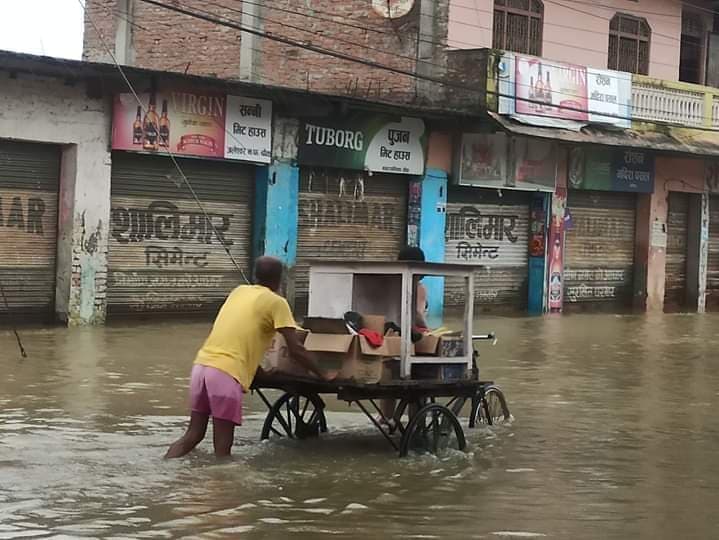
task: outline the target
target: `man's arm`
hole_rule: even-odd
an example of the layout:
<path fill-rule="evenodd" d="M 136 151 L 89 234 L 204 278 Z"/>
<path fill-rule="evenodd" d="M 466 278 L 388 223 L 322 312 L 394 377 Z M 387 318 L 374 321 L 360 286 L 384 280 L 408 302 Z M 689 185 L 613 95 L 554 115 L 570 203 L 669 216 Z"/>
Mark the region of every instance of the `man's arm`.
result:
<path fill-rule="evenodd" d="M 287 327 L 276 329 L 284 338 L 286 342 L 290 356 L 306 369 L 321 378 L 327 380 L 332 380 L 318 366 L 313 354 L 305 349 L 303 345 L 300 341 L 294 328 Z"/>

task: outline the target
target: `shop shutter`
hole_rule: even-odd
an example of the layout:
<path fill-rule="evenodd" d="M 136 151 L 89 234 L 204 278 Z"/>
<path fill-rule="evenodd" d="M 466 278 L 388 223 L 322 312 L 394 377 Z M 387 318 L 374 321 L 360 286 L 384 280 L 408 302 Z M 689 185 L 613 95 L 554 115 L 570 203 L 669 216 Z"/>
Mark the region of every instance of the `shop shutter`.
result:
<path fill-rule="evenodd" d="M 377 174 L 370 175 L 361 172 L 311 168 L 302 170 L 300 184 L 298 241 L 294 285 L 295 311 L 298 315 L 306 315 L 307 305 L 309 260 L 363 261 L 379 261 L 396 260 L 399 251 L 406 242 L 408 177 L 399 175 Z"/>
<path fill-rule="evenodd" d="M 223 240 L 219 241 L 170 158 L 162 156 L 113 153 L 111 229 L 109 255 L 108 314 L 134 312 L 203 312 L 215 310 L 234 287 L 245 282 L 244 278 L 234 265 L 223 244 L 227 247 L 235 260 L 248 278 L 251 235 L 251 209 L 254 168 L 249 165 L 198 159 L 176 159 Z"/>
<path fill-rule="evenodd" d="M 676 311 L 686 306 L 687 247 L 689 201 L 689 194 L 670 191 L 668 205 L 667 236 L 665 281 L 665 311 Z"/>
<path fill-rule="evenodd" d="M 0 298 L 0 314 L 11 317 L 52 318 L 54 310 L 56 258 L 57 249 L 58 195 L 61 151 L 58 147 L 49 145 L 4 141 L 0 142 L 0 282 L 6 294 L 10 308 L 7 314 L 4 302 Z"/>
<path fill-rule="evenodd" d="M 707 309 L 714 311 L 719 311 L 719 196 L 711 196 L 710 201 L 709 243 L 708 251 L 707 287 L 706 288 L 707 296 L 706 301 Z"/>
<path fill-rule="evenodd" d="M 633 292 L 633 277 L 636 207 L 636 195 L 627 193 L 580 191 L 573 191 L 569 192 L 567 204 L 570 219 L 567 225 L 564 262 L 565 308 L 571 310 L 572 306 L 593 309 L 622 310 L 631 305 Z"/>
<path fill-rule="evenodd" d="M 445 232 L 445 261 L 449 263 L 474 264 L 478 267 L 475 274 L 475 310 L 480 311 L 520 311 L 527 307 L 529 213 L 529 194 L 522 192 L 508 193 L 500 198 L 496 194 L 474 188 L 465 190 L 450 189 Z M 464 287 L 460 280 L 447 278 L 445 282 L 445 305 L 449 308 L 459 308 L 465 304 Z"/>

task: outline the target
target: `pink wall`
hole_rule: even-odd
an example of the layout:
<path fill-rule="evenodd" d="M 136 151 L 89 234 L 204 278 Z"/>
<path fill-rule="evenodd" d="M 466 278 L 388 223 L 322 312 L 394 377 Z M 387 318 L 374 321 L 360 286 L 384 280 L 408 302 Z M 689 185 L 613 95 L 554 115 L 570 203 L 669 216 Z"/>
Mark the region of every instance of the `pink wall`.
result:
<path fill-rule="evenodd" d="M 609 21 L 615 13 L 622 12 L 646 18 L 652 30 L 650 50 L 650 76 L 661 79 L 678 80 L 679 44 L 681 25 L 681 2 L 677 0 L 604 0 L 597 4 L 584 0 L 544 0 L 544 28 L 542 57 L 552 60 L 574 63 L 602 69 L 607 69 L 608 33 Z M 448 42 L 451 47 L 462 49 L 492 47 L 493 0 L 451 0 Z"/>
<path fill-rule="evenodd" d="M 647 287 L 646 310 L 652 312 L 663 312 L 664 303 L 666 268 L 666 249 L 651 245 L 651 231 L 654 223 L 666 228 L 668 217 L 668 199 L 670 191 L 696 193 L 701 193 L 704 189 L 705 164 L 703 160 L 697 159 L 663 156 L 657 156 L 655 163 L 655 190 L 653 194 L 642 196 L 646 200 L 640 200 L 637 221 L 637 265 L 647 264 Z"/>

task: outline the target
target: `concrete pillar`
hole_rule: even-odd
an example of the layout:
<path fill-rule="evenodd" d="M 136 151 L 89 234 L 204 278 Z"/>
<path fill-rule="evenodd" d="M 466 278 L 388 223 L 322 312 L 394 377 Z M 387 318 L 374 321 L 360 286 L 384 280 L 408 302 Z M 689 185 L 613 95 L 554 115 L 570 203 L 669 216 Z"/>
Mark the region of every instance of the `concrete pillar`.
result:
<path fill-rule="evenodd" d="M 129 66 L 134 64 L 135 59 L 133 38 L 134 6 L 135 0 L 118 0 L 116 16 L 117 21 L 115 39 L 115 57 L 119 64 Z"/>
<path fill-rule="evenodd" d="M 240 80 L 250 82 L 260 82 L 259 50 L 262 44 L 259 36 L 246 32 L 242 32 L 240 46 Z M 262 20 L 259 18 L 262 14 L 262 0 L 257 0 L 250 3 L 242 3 L 242 12 L 241 23 L 243 27 L 258 30 L 263 30 Z"/>
<path fill-rule="evenodd" d="M 416 72 L 421 75 L 441 79 L 446 75 L 446 66 L 447 58 L 445 48 L 437 44 L 446 40 L 449 13 L 448 8 L 450 2 L 437 2 L 433 0 L 419 0 L 419 18 L 417 52 Z M 417 79 L 415 84 L 418 97 L 423 101 L 437 103 L 442 101 L 445 92 L 445 88 L 433 82 L 421 79 Z"/>
<path fill-rule="evenodd" d="M 111 162 L 108 150 L 77 145 L 70 147 L 63 152 L 58 243 L 58 264 L 56 294 L 56 309 L 60 318 L 66 320 L 69 325 L 104 324 L 106 313 L 107 261 L 110 213 L 110 182 Z"/>
<path fill-rule="evenodd" d="M 708 251 L 709 217 L 709 195 L 705 193 L 691 195 L 689 212 L 687 258 L 687 293 L 688 309 L 695 310 L 699 313 L 705 313 Z"/>
<path fill-rule="evenodd" d="M 297 248 L 299 179 L 299 168 L 288 162 L 275 161 L 270 166 L 257 168 L 253 225 L 253 256 L 269 255 L 279 258 L 290 268 L 295 264 Z"/>
<path fill-rule="evenodd" d="M 428 169 L 421 183 L 421 213 L 419 231 L 419 245 L 423 251 L 428 262 L 445 262 L 445 234 L 447 191 L 447 172 L 437 169 Z M 442 322 L 444 295 L 444 278 L 438 277 L 426 277 L 423 282 L 427 290 L 429 307 L 428 322 L 431 326 L 439 326 Z"/>

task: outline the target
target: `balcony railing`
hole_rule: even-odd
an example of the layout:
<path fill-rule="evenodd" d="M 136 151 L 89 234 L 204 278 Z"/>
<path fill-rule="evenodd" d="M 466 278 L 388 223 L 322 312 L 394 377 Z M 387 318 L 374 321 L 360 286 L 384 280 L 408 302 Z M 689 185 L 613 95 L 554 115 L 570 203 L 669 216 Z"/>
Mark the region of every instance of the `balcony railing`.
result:
<path fill-rule="evenodd" d="M 658 80 L 647 77 L 634 75 L 632 81 L 632 119 L 640 121 L 655 121 L 690 127 L 698 127 L 719 129 L 719 89 L 706 87 L 693 84 Z"/>

